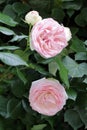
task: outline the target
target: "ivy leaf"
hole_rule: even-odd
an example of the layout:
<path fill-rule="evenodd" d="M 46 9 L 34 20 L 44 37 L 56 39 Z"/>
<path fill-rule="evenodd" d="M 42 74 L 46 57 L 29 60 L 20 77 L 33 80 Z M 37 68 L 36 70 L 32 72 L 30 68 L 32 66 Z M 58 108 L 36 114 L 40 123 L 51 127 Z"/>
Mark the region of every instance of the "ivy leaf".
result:
<path fill-rule="evenodd" d="M 17 13 L 19 14 L 17 15 L 25 14 L 23 13 L 28 12 L 29 8 L 29 5 L 19 2 L 15 2 L 12 6 L 13 10 Z"/>
<path fill-rule="evenodd" d="M 11 66 L 15 66 L 22 65 L 28 66 L 28 64 L 22 59 L 20 59 L 22 58 L 18 56 L 18 55 L 4 52 L 0 52 L 0 60 L 6 64 Z"/>
<path fill-rule="evenodd" d="M 79 115 L 76 110 L 70 109 L 71 110 L 67 110 L 65 113 L 64 118 L 65 122 L 67 122 L 72 126 L 74 130 L 78 130 L 78 128 L 80 128 L 83 124 L 81 120 Z"/>
<path fill-rule="evenodd" d="M 76 109 L 79 114 L 81 119 L 85 125 L 86 129 L 87 127 L 87 93 L 82 93 L 81 91 L 78 95 L 77 99 L 76 100 Z"/>
<path fill-rule="evenodd" d="M 17 22 L 16 22 L 9 16 L 5 14 L 1 13 L 0 14 L 0 22 L 10 26 L 15 27 L 17 24 Z"/>
<path fill-rule="evenodd" d="M 75 55 L 75 60 L 87 60 L 87 53 L 85 52 L 80 52 L 76 54 Z"/>
<path fill-rule="evenodd" d="M 86 52 L 86 49 L 83 41 L 82 41 L 76 37 L 71 40 L 72 44 L 70 47 L 70 48 L 76 52 Z"/>
<path fill-rule="evenodd" d="M 82 77 L 83 75 L 87 75 L 87 63 L 83 63 L 79 64 L 77 63 L 72 59 L 70 57 L 66 56 L 63 60 L 65 66 L 69 72 L 69 75 L 72 77 Z"/>
<path fill-rule="evenodd" d="M 71 88 L 67 89 L 66 91 L 68 95 L 68 98 L 71 99 L 75 101 L 76 100 L 77 94 L 75 90 Z"/>

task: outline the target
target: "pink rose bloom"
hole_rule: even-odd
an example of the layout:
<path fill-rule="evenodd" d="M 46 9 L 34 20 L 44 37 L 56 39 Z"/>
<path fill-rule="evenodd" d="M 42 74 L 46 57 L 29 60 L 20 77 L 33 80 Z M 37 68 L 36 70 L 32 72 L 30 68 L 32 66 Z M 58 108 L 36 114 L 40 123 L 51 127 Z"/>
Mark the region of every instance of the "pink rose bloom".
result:
<path fill-rule="evenodd" d="M 60 81 L 58 81 L 54 79 L 50 79 L 42 78 L 42 79 L 32 82 L 32 83 L 29 94 L 29 99 L 30 105 L 32 108 L 34 110 L 44 115 L 52 116 L 56 114 L 57 112 L 61 110 L 66 103 L 66 101 L 68 97 L 64 88 L 59 82 Z"/>
<path fill-rule="evenodd" d="M 30 46 L 31 50 L 36 50 L 42 57 L 46 58 L 50 58 L 55 56 L 61 52 L 68 44 L 67 42 L 71 39 L 71 34 L 70 29 L 66 28 L 62 25 L 61 25 L 57 22 L 51 18 L 46 18 L 48 19 L 44 19 L 36 23 L 33 28 L 31 32 L 31 37 Z"/>

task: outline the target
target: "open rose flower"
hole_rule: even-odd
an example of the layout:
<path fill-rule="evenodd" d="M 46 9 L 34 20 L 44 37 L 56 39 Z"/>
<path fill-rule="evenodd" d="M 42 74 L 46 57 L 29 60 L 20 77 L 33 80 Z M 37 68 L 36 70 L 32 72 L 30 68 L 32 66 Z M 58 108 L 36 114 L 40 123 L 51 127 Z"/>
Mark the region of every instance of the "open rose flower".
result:
<path fill-rule="evenodd" d="M 37 11 L 31 11 L 27 13 L 25 17 L 25 22 L 32 25 L 36 24 L 37 22 L 42 20 L 42 18 Z"/>
<path fill-rule="evenodd" d="M 54 79 L 50 79 L 42 78 L 42 79 L 32 82 L 32 83 L 29 94 L 29 99 L 30 105 L 32 108 L 34 110 L 44 115 L 52 116 L 56 114 L 57 112 L 61 110 L 66 103 L 67 97 L 68 99 L 66 92 L 64 88 L 59 82 L 60 81 L 58 81 Z"/>
<path fill-rule="evenodd" d="M 71 34 L 70 29 L 65 27 L 62 25 L 61 25 L 57 22 L 51 18 L 46 18 L 48 19 L 44 19 L 39 22 L 36 23 L 33 28 L 31 32 L 30 42 L 30 46 L 31 50 L 36 50 L 42 57 L 46 58 L 50 58 L 55 56 L 61 52 L 68 44 L 67 42 L 71 39 Z"/>

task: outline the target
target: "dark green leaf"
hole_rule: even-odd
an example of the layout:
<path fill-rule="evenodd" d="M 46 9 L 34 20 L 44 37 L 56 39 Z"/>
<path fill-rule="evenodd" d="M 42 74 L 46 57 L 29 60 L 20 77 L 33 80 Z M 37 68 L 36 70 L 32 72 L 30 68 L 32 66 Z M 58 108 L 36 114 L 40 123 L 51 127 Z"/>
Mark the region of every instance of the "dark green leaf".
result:
<path fill-rule="evenodd" d="M 78 107 L 76 107 L 81 119 L 85 125 L 86 129 L 87 127 L 87 93 L 79 93 L 79 94 L 76 100 L 76 106 Z"/>
<path fill-rule="evenodd" d="M 70 48 L 76 52 L 86 52 L 86 48 L 85 47 L 84 42 L 79 39 L 75 37 L 75 39 L 74 37 L 71 41 L 72 43 L 70 47 Z"/>
<path fill-rule="evenodd" d="M 5 130 L 4 127 L 4 123 L 1 117 L 0 120 L 0 130 Z"/>
<path fill-rule="evenodd" d="M 82 3 L 83 2 L 79 1 L 74 0 L 76 1 L 71 1 L 63 2 L 63 4 L 62 4 L 64 9 L 70 9 L 79 10 L 81 8 L 82 4 Z"/>
<path fill-rule="evenodd" d="M 7 118 L 12 117 L 13 118 L 17 118 L 23 111 L 23 110 L 22 106 L 21 101 L 18 100 L 14 98 L 13 98 L 9 100 L 7 106 Z"/>
<path fill-rule="evenodd" d="M 19 79 L 16 79 L 12 81 L 11 84 L 11 90 L 13 94 L 17 97 L 21 98 L 25 93 L 26 91 L 26 85 L 25 87 L 22 81 L 21 83 Z"/>
<path fill-rule="evenodd" d="M 78 130 L 78 128 L 80 128 L 83 124 L 79 116 L 79 115 L 75 110 L 71 109 L 69 111 L 68 109 L 65 113 L 64 118 L 65 122 L 67 122 L 72 126 L 74 130 Z"/>
<path fill-rule="evenodd" d="M 7 4 L 4 9 L 3 12 L 5 14 L 9 16 L 14 19 L 15 19 L 16 15 L 16 14 L 12 8 L 12 5 L 11 4 Z"/>
<path fill-rule="evenodd" d="M 70 18 L 75 12 L 75 11 L 70 9 L 66 11 L 68 12 L 67 13 Z"/>
<path fill-rule="evenodd" d="M 59 21 L 57 22 L 62 22 L 64 18 L 65 14 L 61 8 L 54 8 L 52 11 L 52 18 L 54 18 L 54 19 Z"/>
<path fill-rule="evenodd" d="M 17 13 L 18 13 L 18 15 L 24 14 L 24 13 L 29 11 L 30 8 L 29 5 L 28 5 L 24 3 L 19 2 L 15 2 L 12 6 L 13 10 Z"/>
<path fill-rule="evenodd" d="M 25 84 L 27 83 L 27 80 L 22 72 L 17 68 L 16 71 L 17 69 L 17 74 L 21 81 Z"/>
<path fill-rule="evenodd" d="M 68 98 L 74 100 L 76 99 L 77 95 L 76 91 L 74 89 L 70 88 L 66 90 L 67 94 L 68 94 Z"/>
<path fill-rule="evenodd" d="M 76 27 L 71 27 L 70 30 L 71 28 L 72 35 L 76 35 L 76 33 L 80 30 Z"/>
<path fill-rule="evenodd" d="M 6 98 L 2 96 L 0 96 L 0 115 L 4 116 L 5 117 L 6 117 L 7 111 L 7 98 Z"/>
<path fill-rule="evenodd" d="M 87 24 L 87 15 L 86 11 L 87 13 L 87 8 L 84 8 L 82 9 L 80 14 L 76 16 L 75 20 L 76 24 L 82 27 L 86 26 Z"/>

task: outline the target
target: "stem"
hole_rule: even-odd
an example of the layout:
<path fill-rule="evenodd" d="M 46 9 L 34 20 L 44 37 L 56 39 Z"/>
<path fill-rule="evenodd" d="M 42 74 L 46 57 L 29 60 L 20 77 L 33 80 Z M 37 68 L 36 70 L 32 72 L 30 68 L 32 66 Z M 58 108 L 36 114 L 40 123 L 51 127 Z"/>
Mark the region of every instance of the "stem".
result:
<path fill-rule="evenodd" d="M 28 50 L 29 50 L 30 46 L 30 34 L 32 26 L 30 23 L 29 29 L 27 42 L 26 49 L 25 48 L 24 53 Z"/>
<path fill-rule="evenodd" d="M 29 48 L 30 44 L 30 34 L 32 26 L 30 23 L 29 30 L 27 42 L 27 48 Z"/>

